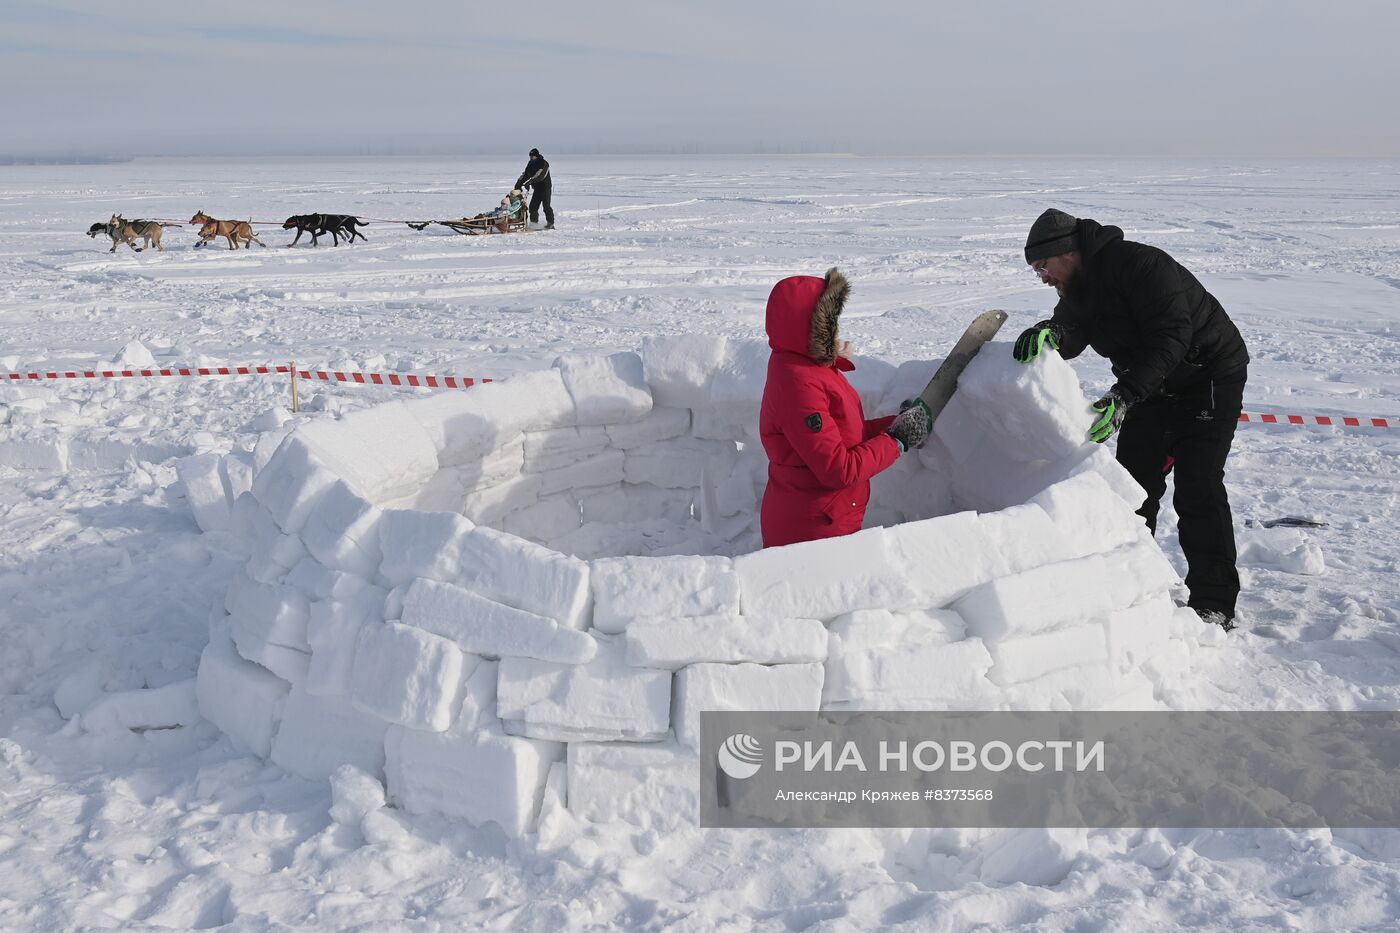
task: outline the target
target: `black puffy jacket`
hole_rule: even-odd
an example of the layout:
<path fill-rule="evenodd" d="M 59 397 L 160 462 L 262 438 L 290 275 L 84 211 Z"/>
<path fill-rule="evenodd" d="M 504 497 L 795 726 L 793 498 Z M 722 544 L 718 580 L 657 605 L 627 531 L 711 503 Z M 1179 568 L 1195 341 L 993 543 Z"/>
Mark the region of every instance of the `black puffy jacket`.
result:
<path fill-rule="evenodd" d="M 529 159 L 525 168 L 514 187 L 519 189 L 529 185 L 538 190 L 551 188 L 552 182 L 549 171 L 549 163 L 541 156 L 536 156 Z"/>
<path fill-rule="evenodd" d="M 1123 239 L 1122 229 L 1082 218 L 1075 227 L 1082 259 L 1082 272 L 1055 308 L 1052 320 L 1064 328 L 1060 352 L 1067 360 L 1079 355 L 1087 345 L 1110 360 L 1119 386 L 1130 401 L 1181 394 L 1217 382 L 1244 381 L 1249 357 L 1243 338 L 1218 301 L 1188 271 L 1161 249 Z"/>

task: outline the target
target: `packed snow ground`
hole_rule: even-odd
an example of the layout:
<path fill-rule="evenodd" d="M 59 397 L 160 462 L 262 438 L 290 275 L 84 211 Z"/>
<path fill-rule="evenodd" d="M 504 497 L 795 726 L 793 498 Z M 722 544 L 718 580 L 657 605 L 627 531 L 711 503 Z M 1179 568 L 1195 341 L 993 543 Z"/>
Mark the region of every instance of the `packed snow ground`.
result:
<path fill-rule="evenodd" d="M 1225 304 L 1251 345 L 1250 411 L 1400 416 L 1400 227 L 1396 165 L 1382 162 L 894 161 L 784 157 L 556 159 L 556 232 L 472 238 L 375 222 L 357 246 L 284 249 L 292 233 L 260 226 L 266 250 L 195 249 L 189 228 L 166 230 L 166 252 L 115 253 L 82 233 L 111 214 L 184 220 L 196 211 L 265 221 L 316 211 L 395 219 L 449 218 L 491 208 L 520 169 L 516 161 L 141 161 L 119 166 L 0 168 L 0 370 L 80 368 L 150 352 L 159 365 L 282 362 L 345 369 L 493 376 L 546 365 L 559 351 L 635 349 L 644 335 L 694 332 L 760 336 L 766 292 L 780 276 L 841 266 L 855 285 L 844 331 L 861 352 L 894 361 L 942 356 L 975 311 L 1006 307 L 1012 332 L 1047 314 L 1054 299 L 1019 259 L 1026 226 L 1047 205 L 1115 224 L 1181 258 Z M 1051 929 L 1190 926 L 1327 929 L 1391 926 L 1400 914 L 1400 832 L 1130 830 L 1045 835 L 1039 848 L 1010 859 L 995 834 L 948 832 L 649 832 L 578 824 L 556 811 L 537 840 L 510 844 L 497 832 L 381 808 L 370 787 L 312 784 L 237 752 L 207 723 L 132 733 L 115 722 L 67 723 L 60 711 L 101 691 L 178 684 L 193 676 L 211 613 L 237 566 L 201 538 L 178 489 L 173 456 L 243 444 L 288 417 L 285 381 L 253 377 L 0 386 L 0 528 L 0 927 L 34 929 L 177 927 L 418 929 L 484 927 L 842 928 L 901 925 L 941 930 L 1028 923 Z M 1242 426 L 1228 473 L 1245 585 L 1234 643 L 1168 697 L 1178 709 L 1400 709 L 1400 431 Z M 410 390 L 316 386 L 303 416 L 369 404 Z M 83 469 L 35 469 L 12 440 L 67 438 Z M 1245 524 L 1289 514 L 1325 519 L 1323 530 L 1258 529 Z M 1089 390 L 1108 386 L 1107 365 L 1089 356 L 1075 363 Z M 1169 510 L 1160 539 L 1181 567 Z"/>

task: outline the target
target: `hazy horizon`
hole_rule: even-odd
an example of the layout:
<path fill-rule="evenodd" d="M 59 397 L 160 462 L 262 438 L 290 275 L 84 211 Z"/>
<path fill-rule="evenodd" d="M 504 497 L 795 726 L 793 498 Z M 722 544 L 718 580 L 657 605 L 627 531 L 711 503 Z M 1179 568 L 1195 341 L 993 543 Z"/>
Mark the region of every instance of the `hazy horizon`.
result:
<path fill-rule="evenodd" d="M 1388 47 L 1400 24 L 1400 5 L 1373 0 L 1331 3 L 1184 0 L 1169 9 L 1095 0 L 1050 7 L 998 0 L 973 4 L 923 5 L 877 0 L 860 6 L 794 2 L 619 2 L 593 6 L 543 0 L 523 9 L 426 0 L 393 11 L 367 0 L 305 0 L 297 4 L 252 0 L 233 9 L 154 0 L 134 8 L 95 11 L 77 0 L 10 0 L 0 11 L 0 75 L 11 90 L 0 103 L 0 156 L 62 158 L 212 155 L 521 156 L 533 145 L 548 154 L 848 154 L 933 157 L 1387 157 L 1400 155 L 1400 125 L 1393 116 L 1400 61 Z"/>

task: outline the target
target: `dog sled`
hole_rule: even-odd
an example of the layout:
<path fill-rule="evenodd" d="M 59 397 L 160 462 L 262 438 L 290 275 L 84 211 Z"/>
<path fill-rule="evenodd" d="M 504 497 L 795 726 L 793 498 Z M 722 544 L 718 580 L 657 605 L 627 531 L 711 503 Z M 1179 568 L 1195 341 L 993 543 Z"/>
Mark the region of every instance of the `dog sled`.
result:
<path fill-rule="evenodd" d="M 461 235 L 479 235 L 495 233 L 529 232 L 529 223 L 527 201 L 522 191 L 516 189 L 509 193 L 497 208 L 471 217 L 464 217 L 453 220 L 437 220 L 418 222 L 405 222 L 410 228 L 421 231 L 430 225 L 444 226 Z"/>

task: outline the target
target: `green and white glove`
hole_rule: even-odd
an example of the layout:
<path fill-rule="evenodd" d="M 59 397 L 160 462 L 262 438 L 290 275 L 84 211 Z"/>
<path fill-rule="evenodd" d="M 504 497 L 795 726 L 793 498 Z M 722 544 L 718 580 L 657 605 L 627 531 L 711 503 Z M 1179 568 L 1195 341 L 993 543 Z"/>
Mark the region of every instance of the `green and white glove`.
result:
<path fill-rule="evenodd" d="M 1091 408 L 1100 415 L 1089 428 L 1089 438 L 1097 443 L 1104 443 L 1120 429 L 1130 404 L 1123 396 L 1118 387 L 1114 386 L 1107 394 L 1092 404 Z"/>
<path fill-rule="evenodd" d="M 1013 346 L 1013 358 L 1020 362 L 1026 363 L 1037 357 L 1048 343 L 1051 349 L 1058 351 L 1064 336 L 1062 326 L 1050 320 L 1043 320 L 1022 332 Z"/>

